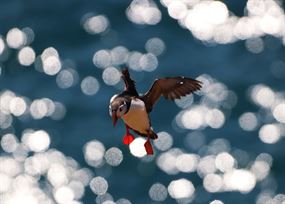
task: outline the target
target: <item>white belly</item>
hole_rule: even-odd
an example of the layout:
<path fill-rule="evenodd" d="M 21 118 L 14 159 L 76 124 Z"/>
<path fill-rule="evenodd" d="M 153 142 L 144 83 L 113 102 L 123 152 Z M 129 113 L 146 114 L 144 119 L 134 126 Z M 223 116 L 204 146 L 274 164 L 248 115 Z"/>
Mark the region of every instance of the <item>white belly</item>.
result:
<path fill-rule="evenodd" d="M 129 110 L 122 118 L 127 125 L 131 128 L 142 133 L 148 134 L 147 133 L 147 131 L 150 130 L 150 123 L 147 112 L 146 113 L 145 105 L 143 101 L 139 99 L 134 99 L 131 101 L 131 105 Z"/>

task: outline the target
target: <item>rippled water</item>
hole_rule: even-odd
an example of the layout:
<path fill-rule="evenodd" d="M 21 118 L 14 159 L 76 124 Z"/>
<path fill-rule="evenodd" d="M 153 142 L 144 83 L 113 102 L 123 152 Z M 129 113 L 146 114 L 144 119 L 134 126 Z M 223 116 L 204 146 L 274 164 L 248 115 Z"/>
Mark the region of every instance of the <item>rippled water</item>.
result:
<path fill-rule="evenodd" d="M 165 203 L 280 203 L 285 202 L 283 151 L 285 131 L 285 62 L 283 58 L 285 21 L 282 2 L 270 0 L 228 1 L 174 1 L 163 0 L 156 2 L 148 0 L 87 2 L 83 1 L 49 1 L 45 2 L 31 1 L 27 3 L 16 1 L 0 2 L 0 128 L 1 144 L 0 167 L 0 203 L 30 203 L 115 203 L 119 204 L 160 202 Z M 155 148 L 155 156 L 147 156 L 143 146 L 145 139 L 139 137 L 128 147 L 121 144 L 125 130 L 122 121 L 114 128 L 108 112 L 109 99 L 124 87 L 120 79 L 120 69 L 125 66 L 129 67 L 132 76 L 137 82 L 138 92 L 143 93 L 149 88 L 153 80 L 160 77 L 183 75 L 203 81 L 203 89 L 195 94 L 173 102 L 161 100 L 151 113 L 152 125 L 160 138 L 152 143 Z"/>

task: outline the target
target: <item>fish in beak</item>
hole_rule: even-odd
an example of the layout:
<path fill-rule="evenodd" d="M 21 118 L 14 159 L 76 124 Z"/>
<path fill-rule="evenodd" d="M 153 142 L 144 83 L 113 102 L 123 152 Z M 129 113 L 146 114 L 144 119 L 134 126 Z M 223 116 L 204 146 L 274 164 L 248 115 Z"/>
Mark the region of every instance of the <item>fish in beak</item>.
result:
<path fill-rule="evenodd" d="M 113 126 L 116 126 L 116 121 L 117 123 L 118 118 L 115 111 L 114 113 L 113 111 L 112 116 Z"/>

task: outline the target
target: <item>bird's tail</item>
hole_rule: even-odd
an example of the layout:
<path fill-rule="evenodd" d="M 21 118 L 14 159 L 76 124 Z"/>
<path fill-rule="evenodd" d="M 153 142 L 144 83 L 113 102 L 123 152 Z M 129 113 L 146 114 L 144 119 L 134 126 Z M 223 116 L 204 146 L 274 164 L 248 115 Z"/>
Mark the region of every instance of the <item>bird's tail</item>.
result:
<path fill-rule="evenodd" d="M 152 130 L 150 130 L 149 135 L 151 139 L 157 139 L 158 137 L 156 133 Z"/>

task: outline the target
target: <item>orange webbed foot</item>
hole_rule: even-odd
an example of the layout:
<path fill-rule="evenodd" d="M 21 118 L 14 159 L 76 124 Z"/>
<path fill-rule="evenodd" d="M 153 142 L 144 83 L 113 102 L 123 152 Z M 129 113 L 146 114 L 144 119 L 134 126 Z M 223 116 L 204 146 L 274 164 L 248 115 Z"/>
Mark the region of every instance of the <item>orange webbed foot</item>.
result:
<path fill-rule="evenodd" d="M 129 133 L 130 134 L 126 134 L 123 138 L 123 143 L 126 145 L 128 145 L 132 143 L 134 139 L 134 136 Z"/>
<path fill-rule="evenodd" d="M 145 142 L 144 146 L 147 153 L 147 155 L 153 155 L 153 150 L 150 140 L 149 139 Z"/>
<path fill-rule="evenodd" d="M 128 145 L 132 143 L 134 139 L 134 136 L 130 133 L 129 128 L 127 125 L 125 125 L 126 129 L 126 133 L 124 137 L 123 138 L 123 144 Z"/>

